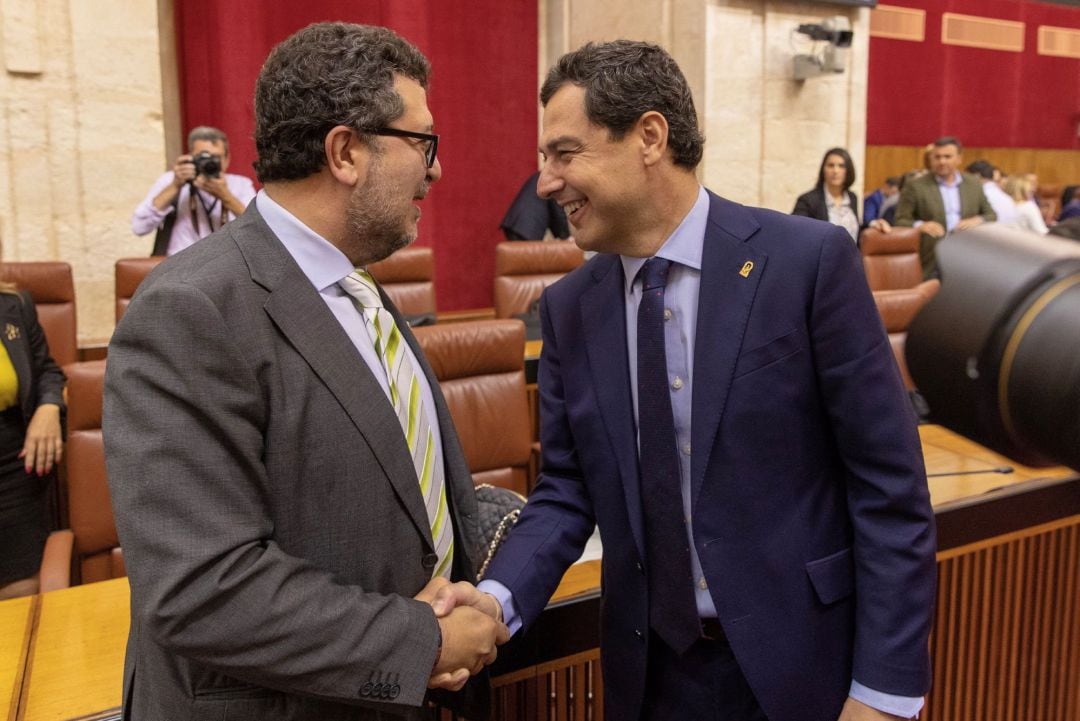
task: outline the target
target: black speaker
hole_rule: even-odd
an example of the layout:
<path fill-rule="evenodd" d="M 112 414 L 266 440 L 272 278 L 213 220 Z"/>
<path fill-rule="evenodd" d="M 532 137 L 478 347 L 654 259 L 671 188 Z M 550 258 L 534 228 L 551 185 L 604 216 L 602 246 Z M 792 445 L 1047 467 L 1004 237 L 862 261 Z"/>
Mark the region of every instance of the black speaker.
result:
<path fill-rule="evenodd" d="M 936 250 L 943 287 L 912 322 L 905 345 L 908 370 L 930 406 L 930 419 L 1024 464 L 1036 466 L 1059 464 L 1080 469 L 1080 243 L 989 225 L 951 235 L 938 244 Z"/>

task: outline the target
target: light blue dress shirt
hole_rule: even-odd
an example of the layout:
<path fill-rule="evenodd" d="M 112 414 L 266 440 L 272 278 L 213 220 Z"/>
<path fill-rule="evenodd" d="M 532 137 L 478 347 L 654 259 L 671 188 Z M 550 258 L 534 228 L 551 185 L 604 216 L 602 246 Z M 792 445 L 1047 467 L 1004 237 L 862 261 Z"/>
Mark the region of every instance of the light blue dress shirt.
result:
<path fill-rule="evenodd" d="M 948 184 L 939 177 L 936 177 L 938 187 L 941 194 L 945 210 L 946 226 L 946 231 L 952 231 L 961 219 L 961 201 L 959 191 L 959 185 L 963 181 L 961 173 L 955 173 L 952 184 Z"/>
<path fill-rule="evenodd" d="M 689 541 L 696 604 L 701 618 L 715 618 L 717 613 L 708 588 L 693 539 L 690 478 L 693 364 L 703 248 L 710 203 L 708 193 L 700 187 L 697 200 L 688 214 L 655 255 L 672 261 L 665 290 L 665 347 L 670 393 L 680 460 L 680 485 Z M 634 417 L 638 414 L 637 379 L 637 317 L 641 296 L 641 282 L 635 277 L 648 258 L 621 256 L 625 280 L 626 334 Z M 854 698 L 879 710 L 909 718 L 916 715 L 923 705 L 922 697 L 905 697 L 882 693 L 863 686 L 853 679 L 849 693 Z M 479 589 L 493 595 L 503 607 L 504 620 L 514 634 L 522 625 L 509 590 L 496 580 L 485 580 L 478 585 Z"/>
<path fill-rule="evenodd" d="M 366 327 L 367 319 L 356 307 L 352 298 L 337 283 L 354 270 L 352 263 L 340 250 L 316 233 L 268 196 L 264 190 L 260 190 L 255 199 L 257 210 L 322 298 L 347 335 L 378 382 L 390 403 L 390 391 L 385 371 Z M 437 419 L 433 395 L 425 374 L 418 372 L 414 375 L 419 381 L 422 401 L 430 419 Z M 437 421 L 431 425 L 438 462 L 442 462 L 441 435 Z M 405 351 L 415 369 L 421 368 L 407 343 L 402 343 Z"/>

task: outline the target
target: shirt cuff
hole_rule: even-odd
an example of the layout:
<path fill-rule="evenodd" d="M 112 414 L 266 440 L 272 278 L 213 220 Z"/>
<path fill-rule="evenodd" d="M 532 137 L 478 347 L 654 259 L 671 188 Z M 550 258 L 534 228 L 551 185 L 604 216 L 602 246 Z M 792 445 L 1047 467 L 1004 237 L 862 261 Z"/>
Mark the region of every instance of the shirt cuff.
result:
<path fill-rule="evenodd" d="M 925 222 L 921 220 L 917 220 L 913 222 L 912 227 L 918 228 L 919 227 Z"/>
<path fill-rule="evenodd" d="M 523 623 L 516 610 L 511 592 L 504 585 L 497 581 L 489 579 L 480 582 L 477 586 L 478 591 L 490 594 L 496 599 L 502 608 L 503 621 L 512 636 L 522 627 Z"/>
<path fill-rule="evenodd" d="M 864 686 L 853 679 L 848 693 L 851 697 L 879 711 L 910 719 L 918 715 L 924 704 L 924 697 L 910 697 L 884 693 Z"/>

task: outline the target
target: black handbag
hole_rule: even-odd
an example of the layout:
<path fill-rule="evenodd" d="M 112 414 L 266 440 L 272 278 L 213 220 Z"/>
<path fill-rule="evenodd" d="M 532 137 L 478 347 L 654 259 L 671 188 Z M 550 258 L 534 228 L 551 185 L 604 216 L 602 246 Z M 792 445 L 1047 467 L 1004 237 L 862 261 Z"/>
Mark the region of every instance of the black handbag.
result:
<path fill-rule="evenodd" d="M 475 487 L 478 509 L 479 529 L 483 545 L 480 555 L 481 563 L 478 572 L 478 580 L 483 578 L 492 559 L 514 526 L 526 501 L 525 497 L 511 490 L 486 484 L 482 484 Z"/>

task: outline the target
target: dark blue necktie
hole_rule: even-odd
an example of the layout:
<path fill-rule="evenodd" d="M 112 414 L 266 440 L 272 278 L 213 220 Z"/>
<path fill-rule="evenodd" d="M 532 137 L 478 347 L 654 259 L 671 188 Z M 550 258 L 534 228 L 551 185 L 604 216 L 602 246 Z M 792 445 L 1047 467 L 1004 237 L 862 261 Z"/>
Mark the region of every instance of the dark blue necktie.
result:
<path fill-rule="evenodd" d="M 670 394 L 665 348 L 665 313 L 664 292 L 671 261 L 656 257 L 648 259 L 639 273 L 643 281 L 642 295 L 638 313 L 637 351 L 638 421 L 641 484 L 648 569 L 648 589 L 651 627 L 674 651 L 684 653 L 701 635 L 701 626 L 692 589 L 693 584 L 688 537 L 682 502 L 679 459 Z"/>

